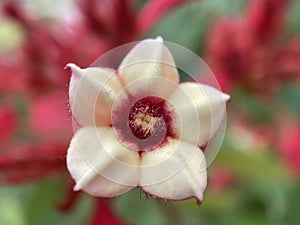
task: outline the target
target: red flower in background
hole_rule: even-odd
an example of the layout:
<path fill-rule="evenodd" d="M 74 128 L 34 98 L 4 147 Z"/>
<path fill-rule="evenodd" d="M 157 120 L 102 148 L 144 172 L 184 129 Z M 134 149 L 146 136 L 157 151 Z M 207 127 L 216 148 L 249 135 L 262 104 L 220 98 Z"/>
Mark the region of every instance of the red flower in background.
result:
<path fill-rule="evenodd" d="M 64 156 L 67 145 L 48 142 L 44 142 L 39 144 L 34 143 L 34 144 L 29 143 L 23 144 L 9 143 L 1 147 L 0 162 L 0 177 L 1 183 L 17 183 L 24 182 L 35 179 L 39 178 L 46 175 L 48 176 L 58 172 L 65 169 L 65 160 Z"/>
<path fill-rule="evenodd" d="M 25 36 L 24 41 L 18 46 L 5 55 L 0 55 L 0 184 L 28 182 L 43 177 L 65 171 L 65 157 L 71 135 L 71 121 L 67 103 L 67 85 L 69 81 L 69 73 L 63 70 L 64 66 L 71 61 L 82 67 L 87 67 L 100 55 L 106 51 L 121 44 L 140 39 L 164 14 L 189 0 L 156 0 L 148 1 L 140 11 L 135 10 L 133 2 L 128 0 L 98 1 L 94 0 L 80 1 L 78 3 L 76 18 L 70 23 L 59 21 L 32 20 L 32 15 L 15 1 L 7 1 L 0 4 L 5 15 L 19 24 Z M 122 224 L 115 216 L 110 208 L 110 202 L 104 199 L 97 199 L 96 208 L 91 224 Z M 74 203 L 79 195 L 72 192 L 68 196 L 67 201 L 58 208 L 67 211 Z"/>
<path fill-rule="evenodd" d="M 16 102 L 15 98 L 21 96 L 27 112 L 23 116 L 25 121 L 22 126 L 17 124 L 18 120 L 9 119 L 5 120 L 0 132 L 3 137 L 0 146 L 1 161 L 0 168 L 11 166 L 13 171 L 16 162 L 27 161 L 29 166 L 31 157 L 25 154 L 19 154 L 18 159 L 12 157 L 15 148 L 19 152 L 25 151 L 31 156 L 35 151 L 39 152 L 39 160 L 43 156 L 46 161 L 54 155 L 61 157 L 65 156 L 67 148 L 66 144 L 71 136 L 71 122 L 67 104 L 66 85 L 69 81 L 69 73 L 63 70 L 67 62 L 71 61 L 81 66 L 87 66 L 105 51 L 124 43 L 138 39 L 148 30 L 168 11 L 187 1 L 177 0 L 149 1 L 140 12 L 136 11 L 131 1 L 125 0 L 103 1 L 87 0 L 89 1 L 79 1 L 77 18 L 70 24 L 63 21 L 54 21 L 54 23 L 47 23 L 42 20 L 31 20 L 32 16 L 15 1 L 7 1 L 1 4 L 5 15 L 19 23 L 25 35 L 25 40 L 21 45 L 5 56 L 0 56 L 0 99 L 12 102 L 12 110 L 19 114 L 24 114 L 24 106 L 20 108 L 20 104 Z M 14 137 L 8 138 L 10 131 L 9 126 L 18 127 L 19 133 L 34 137 L 34 141 L 26 139 L 21 141 Z M 44 148 L 43 145 L 55 146 L 64 144 L 64 151 L 56 151 L 54 147 Z M 20 180 L 26 180 L 26 164 L 21 167 L 25 178 Z M 48 175 L 47 170 L 41 170 L 40 175 Z M 0 183 L 6 182 L 10 179 L 0 179 Z M 44 168 L 42 159 L 39 167 Z M 0 100 L 1 110 L 3 105 Z M 29 175 L 28 179 L 33 178 Z M 59 166 L 60 170 L 64 168 Z"/>
<path fill-rule="evenodd" d="M 288 39 L 282 35 L 288 31 L 285 25 L 290 1 L 284 0 L 255 0 L 249 2 L 249 6 L 245 13 L 237 18 L 220 18 L 215 24 L 209 34 L 207 53 L 207 58 L 211 67 L 215 72 L 223 88 L 232 90 L 236 87 L 240 87 L 249 91 L 265 97 L 270 97 L 282 84 L 290 82 L 300 78 L 300 41 L 299 37 L 291 37 Z M 299 170 L 300 163 L 298 150 L 296 146 L 298 145 L 299 134 L 295 128 L 289 127 L 282 130 L 284 130 L 279 137 L 280 141 L 277 147 L 280 151 L 283 159 L 292 170 Z M 260 142 L 265 147 L 269 146 L 278 141 L 275 139 L 274 124 L 254 125 L 250 123 L 240 123 L 239 127 L 231 126 L 234 129 L 238 128 L 236 134 L 231 136 L 240 138 L 241 128 L 247 132 L 242 136 L 247 137 L 246 133 L 251 134 L 249 137 L 258 149 Z M 263 98 L 263 102 L 270 105 L 270 98 Z M 238 123 L 238 117 L 235 117 L 233 123 Z M 274 121 L 272 122 L 280 126 L 280 121 Z M 240 116 L 243 109 L 238 112 Z"/>
<path fill-rule="evenodd" d="M 14 109 L 11 105 L 7 104 L 3 104 L 0 108 L 0 141 L 2 141 L 6 139 L 11 137 L 16 129 L 17 123 L 17 115 Z"/>
<path fill-rule="evenodd" d="M 279 133 L 279 139 L 277 145 L 278 150 L 284 161 L 286 165 L 294 175 L 300 175 L 300 125 L 298 124 L 290 124 L 292 125 L 287 125 L 282 128 L 281 129 Z"/>
<path fill-rule="evenodd" d="M 214 71 L 219 79 L 223 88 L 230 89 L 235 86 L 241 86 L 247 89 L 261 93 L 267 94 L 282 83 L 300 76 L 300 44 L 297 38 L 293 39 L 287 43 L 281 43 L 280 37 L 284 30 L 284 25 L 289 1 L 283 0 L 255 0 L 250 3 L 249 10 L 237 20 L 233 20 L 226 18 L 222 18 L 218 20 L 209 35 L 207 54 L 208 61 Z"/>
<path fill-rule="evenodd" d="M 101 198 L 97 198 L 97 206 L 95 209 L 94 216 L 91 221 L 91 225 L 101 225 L 105 224 L 118 225 L 125 225 L 125 223 L 118 219 L 111 210 L 110 202 L 109 199 Z"/>
<path fill-rule="evenodd" d="M 251 4 L 250 4 L 248 12 L 246 14 L 246 23 L 248 23 L 249 28 L 252 32 L 256 41 L 262 43 L 266 42 L 271 42 L 279 35 L 282 30 L 287 12 L 287 7 L 290 0 L 256 0 Z"/>

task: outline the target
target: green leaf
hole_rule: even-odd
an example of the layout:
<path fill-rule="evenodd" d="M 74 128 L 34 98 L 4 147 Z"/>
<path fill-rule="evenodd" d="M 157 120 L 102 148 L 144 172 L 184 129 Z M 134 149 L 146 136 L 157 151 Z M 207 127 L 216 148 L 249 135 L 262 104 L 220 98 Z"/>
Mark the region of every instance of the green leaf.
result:
<path fill-rule="evenodd" d="M 91 211 L 92 203 L 91 198 L 83 194 L 78 200 L 70 211 L 65 213 L 58 210 L 57 205 L 64 201 L 65 195 L 67 192 L 64 177 L 55 178 L 50 178 L 42 180 L 38 182 L 27 184 L 22 186 L 5 188 L 4 186 L 0 188 L 0 225 L 63 225 L 67 224 L 78 225 L 87 224 L 87 220 L 91 215 L 92 209 Z"/>
<path fill-rule="evenodd" d="M 3 52 L 9 51 L 20 44 L 23 40 L 24 39 L 22 31 L 20 26 L 16 23 L 12 21 L 6 20 L 5 20 L 2 18 L 0 25 L 0 53 Z"/>
<path fill-rule="evenodd" d="M 67 191 L 64 179 L 53 178 L 51 179 L 47 179 L 31 187 L 27 194 L 26 199 L 24 205 L 26 209 L 25 213 L 26 224 L 31 225 L 52 225 L 54 224 L 59 225 L 68 224 L 77 225 L 86 224 L 87 219 L 90 215 L 91 209 L 91 199 L 87 198 L 87 196 L 83 196 L 77 203 L 73 210 L 69 212 L 65 213 L 60 212 L 57 208 L 58 204 L 64 201 L 65 195 Z"/>
<path fill-rule="evenodd" d="M 147 36 L 161 36 L 167 41 L 173 42 L 186 47 L 191 50 L 198 53 L 205 45 L 207 38 L 207 32 L 211 27 L 214 19 L 220 14 L 233 14 L 237 12 L 244 4 L 245 0 L 212 0 L 206 1 L 203 0 L 185 4 L 165 16 L 157 25 Z"/>
<path fill-rule="evenodd" d="M 155 225 L 164 225 L 169 224 L 170 218 L 167 217 L 167 209 L 163 207 L 164 203 L 149 196 L 145 196 L 144 192 L 138 193 L 142 190 L 136 188 L 129 192 L 122 195 L 115 199 L 114 204 L 115 209 L 123 220 L 127 221 L 127 224 L 132 224 Z"/>
<path fill-rule="evenodd" d="M 299 215 L 300 210 L 300 206 L 299 202 L 300 196 L 300 182 L 298 179 L 298 181 L 294 183 L 293 187 L 291 187 L 288 193 L 287 198 L 286 212 L 285 215 L 280 222 L 282 223 L 280 224 L 297 225 L 298 225 L 300 220 L 300 213 Z"/>
<path fill-rule="evenodd" d="M 153 30 L 150 34 L 150 36 L 162 36 L 166 42 L 167 41 L 173 42 L 186 47 L 194 51 L 198 51 L 200 46 L 200 39 L 204 36 L 204 32 L 207 27 L 207 23 L 211 18 L 210 12 L 203 9 L 203 2 L 198 2 L 193 4 L 187 4 L 180 8 L 167 15 Z"/>
<path fill-rule="evenodd" d="M 264 152 L 260 152 L 253 150 L 249 149 L 249 151 L 242 151 L 231 148 L 227 148 L 221 150 L 214 163 L 222 165 L 231 170 L 234 174 L 243 179 L 252 180 L 256 182 L 273 182 L 277 183 L 290 181 L 290 178 L 286 169 L 275 156 L 268 151 Z"/>
<path fill-rule="evenodd" d="M 273 113 L 274 112 L 270 104 L 266 104 L 261 98 L 245 91 L 241 89 L 237 89 L 232 93 L 230 106 L 228 107 L 232 107 L 234 110 L 238 112 L 242 110 L 243 111 L 247 112 L 252 120 L 259 123 L 266 123 L 271 122 Z"/>
<path fill-rule="evenodd" d="M 22 190 L 19 189 L 21 188 L 13 187 L 1 187 L 0 190 L 0 225 L 24 225 L 25 221 L 23 220 L 24 216 L 24 210 L 22 202 Z"/>
<path fill-rule="evenodd" d="M 299 83 L 295 83 L 296 84 L 285 85 L 282 89 L 281 88 L 277 94 L 277 98 L 279 102 L 285 106 L 291 111 L 296 114 L 300 116 L 300 85 Z"/>
<path fill-rule="evenodd" d="M 300 19 L 299 12 L 300 4 L 300 0 L 293 0 L 292 2 L 291 0 L 290 8 L 288 16 L 290 27 L 291 31 L 295 33 L 300 33 Z"/>

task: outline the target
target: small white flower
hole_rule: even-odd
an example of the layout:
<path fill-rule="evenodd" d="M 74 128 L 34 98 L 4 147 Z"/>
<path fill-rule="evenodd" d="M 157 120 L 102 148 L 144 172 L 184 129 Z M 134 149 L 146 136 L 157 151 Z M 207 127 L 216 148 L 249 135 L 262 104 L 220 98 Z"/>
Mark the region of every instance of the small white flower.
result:
<path fill-rule="evenodd" d="M 160 37 L 153 39 L 147 39 L 137 44 L 126 56 L 117 70 L 93 67 L 82 69 L 73 64 L 66 65 L 72 69 L 69 94 L 72 113 L 75 120 L 80 126 L 73 138 L 68 149 L 67 162 L 68 169 L 76 182 L 74 190 L 82 190 L 94 196 L 111 197 L 116 196 L 138 186 L 145 192 L 157 197 L 174 200 L 180 200 L 195 197 L 201 202 L 207 181 L 206 164 L 201 146 L 205 146 L 218 130 L 225 115 L 225 103 L 230 97 L 216 89 L 206 85 L 190 82 L 179 84 L 179 76 L 172 56 Z"/>

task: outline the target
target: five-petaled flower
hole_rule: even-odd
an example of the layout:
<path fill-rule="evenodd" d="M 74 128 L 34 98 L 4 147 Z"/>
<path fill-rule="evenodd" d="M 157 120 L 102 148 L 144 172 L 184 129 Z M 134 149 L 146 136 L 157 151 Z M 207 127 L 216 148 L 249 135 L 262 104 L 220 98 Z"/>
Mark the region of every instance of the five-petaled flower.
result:
<path fill-rule="evenodd" d="M 225 103 L 230 97 L 215 88 L 200 83 L 188 82 L 179 84 L 179 75 L 172 56 L 169 50 L 164 44 L 162 38 L 147 39 L 137 44 L 125 57 L 117 70 L 100 67 L 90 67 L 86 69 L 81 69 L 72 63 L 66 66 L 72 70 L 69 93 L 71 109 L 75 121 L 79 126 L 70 144 L 67 156 L 67 167 L 76 182 L 74 190 L 82 190 L 94 196 L 109 197 L 117 196 L 137 186 L 147 193 L 156 197 L 173 200 L 180 200 L 194 197 L 201 203 L 207 180 L 205 156 L 203 152 L 204 148 L 219 129 L 225 115 Z"/>

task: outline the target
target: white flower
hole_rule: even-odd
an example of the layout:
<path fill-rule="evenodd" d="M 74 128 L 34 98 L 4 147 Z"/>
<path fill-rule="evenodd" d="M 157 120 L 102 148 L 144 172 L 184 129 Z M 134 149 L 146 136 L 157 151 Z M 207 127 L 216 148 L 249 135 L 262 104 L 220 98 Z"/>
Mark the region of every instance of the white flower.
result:
<path fill-rule="evenodd" d="M 147 193 L 164 199 L 179 200 L 194 197 L 201 202 L 207 181 L 205 157 L 200 147 L 205 146 L 217 131 L 225 115 L 225 103 L 229 98 L 229 96 L 209 86 L 197 83 L 190 82 L 179 84 L 179 76 L 172 56 L 160 37 L 153 39 L 147 39 L 137 44 L 126 56 L 117 70 L 93 67 L 82 69 L 73 64 L 66 65 L 72 69 L 69 94 L 72 113 L 75 120 L 80 126 L 71 141 L 67 156 L 67 167 L 76 182 L 74 190 L 82 190 L 94 196 L 111 197 L 119 195 L 137 186 Z"/>

